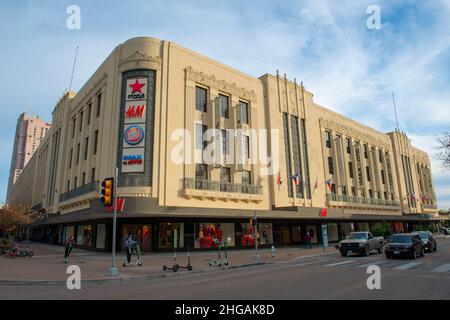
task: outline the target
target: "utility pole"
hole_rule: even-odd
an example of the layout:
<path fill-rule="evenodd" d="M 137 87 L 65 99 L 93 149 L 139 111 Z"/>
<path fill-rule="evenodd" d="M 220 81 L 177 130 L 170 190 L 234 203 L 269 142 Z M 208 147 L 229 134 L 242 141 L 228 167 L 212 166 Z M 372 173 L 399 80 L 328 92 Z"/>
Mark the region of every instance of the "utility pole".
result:
<path fill-rule="evenodd" d="M 254 220 L 255 224 L 254 229 L 254 234 L 255 252 L 255 260 L 258 261 L 260 260 L 260 257 L 258 251 L 257 233 L 257 219 L 256 210 L 254 210 Z"/>
<path fill-rule="evenodd" d="M 114 183 L 113 205 L 114 205 L 113 225 L 113 229 L 112 250 L 112 265 L 110 269 L 109 270 L 109 276 L 118 276 L 119 272 L 116 266 L 116 236 L 117 214 L 117 185 L 118 173 L 118 169 L 116 166 L 115 170 Z"/>

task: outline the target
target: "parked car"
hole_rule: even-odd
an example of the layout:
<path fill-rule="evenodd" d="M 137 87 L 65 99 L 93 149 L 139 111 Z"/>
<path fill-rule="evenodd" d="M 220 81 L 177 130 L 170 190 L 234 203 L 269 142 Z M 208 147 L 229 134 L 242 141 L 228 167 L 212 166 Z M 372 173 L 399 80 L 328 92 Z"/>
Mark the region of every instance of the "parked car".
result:
<path fill-rule="evenodd" d="M 385 246 L 385 254 L 387 259 L 395 257 L 405 257 L 415 259 L 419 256 L 424 256 L 424 248 L 422 240 L 418 234 L 407 233 L 403 234 L 392 234 L 388 242 Z"/>
<path fill-rule="evenodd" d="M 434 236 L 431 232 L 427 231 L 418 231 L 420 232 L 415 232 L 412 234 L 418 234 L 422 241 L 422 242 L 424 249 L 425 252 L 433 252 L 437 251 L 437 242 Z"/>
<path fill-rule="evenodd" d="M 441 227 L 440 231 L 446 236 L 448 236 L 450 233 L 450 232 L 449 228 L 443 227 Z"/>
<path fill-rule="evenodd" d="M 376 250 L 380 253 L 382 253 L 384 244 L 384 237 L 374 237 L 370 232 L 366 231 L 361 232 L 351 232 L 347 238 L 339 242 L 338 247 L 340 252 L 343 257 L 347 256 L 349 254 L 357 253 L 362 254 L 366 256 L 370 255 L 371 251 Z"/>

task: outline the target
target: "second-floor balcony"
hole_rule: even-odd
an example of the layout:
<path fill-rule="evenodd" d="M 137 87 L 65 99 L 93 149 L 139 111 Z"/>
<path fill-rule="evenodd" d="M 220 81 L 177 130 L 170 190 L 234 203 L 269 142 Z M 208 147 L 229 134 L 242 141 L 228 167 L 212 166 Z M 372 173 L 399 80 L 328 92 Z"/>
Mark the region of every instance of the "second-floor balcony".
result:
<path fill-rule="evenodd" d="M 225 182 L 191 178 L 181 179 L 181 189 L 185 197 L 207 198 L 214 199 L 238 201 L 248 201 L 259 202 L 263 200 L 263 187 L 258 185 L 245 184 L 229 183 Z"/>
<path fill-rule="evenodd" d="M 92 192 L 99 192 L 99 181 L 90 181 L 92 182 L 83 185 L 67 192 L 60 195 L 60 199 L 59 197 L 60 202 L 63 202 L 83 195 Z"/>
<path fill-rule="evenodd" d="M 372 208 L 377 207 L 390 208 L 387 210 L 399 210 L 400 206 L 399 202 L 394 200 L 379 199 L 371 198 L 365 198 L 353 196 L 332 194 L 327 194 L 327 204 L 332 207 L 357 207 Z"/>

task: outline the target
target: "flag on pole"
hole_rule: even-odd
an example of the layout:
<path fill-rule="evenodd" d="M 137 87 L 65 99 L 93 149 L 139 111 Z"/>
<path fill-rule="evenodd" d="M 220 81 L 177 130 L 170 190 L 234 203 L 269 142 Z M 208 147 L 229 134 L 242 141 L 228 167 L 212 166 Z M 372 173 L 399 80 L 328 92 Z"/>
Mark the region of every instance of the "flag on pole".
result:
<path fill-rule="evenodd" d="M 278 171 L 278 173 L 277 177 L 276 182 L 278 186 L 278 188 L 279 190 L 282 183 L 281 178 L 280 171 Z"/>
<path fill-rule="evenodd" d="M 325 183 L 330 191 L 332 191 L 332 181 L 331 179 L 327 179 L 325 182 Z"/>
<path fill-rule="evenodd" d="M 291 178 L 296 186 L 298 186 L 300 183 L 300 176 L 298 174 L 294 174 L 296 175 L 291 176 Z"/>

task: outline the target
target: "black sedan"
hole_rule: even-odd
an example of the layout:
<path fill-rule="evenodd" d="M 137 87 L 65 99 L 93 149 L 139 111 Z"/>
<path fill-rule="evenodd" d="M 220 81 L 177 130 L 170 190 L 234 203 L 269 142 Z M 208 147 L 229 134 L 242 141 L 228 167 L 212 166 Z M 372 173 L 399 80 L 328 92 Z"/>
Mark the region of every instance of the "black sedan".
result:
<path fill-rule="evenodd" d="M 418 234 L 413 234 L 409 233 L 407 234 L 393 234 L 385 247 L 385 255 L 387 259 L 395 257 L 405 257 L 415 259 L 419 256 L 424 256 L 424 249 L 423 245 L 422 240 Z"/>
<path fill-rule="evenodd" d="M 431 232 L 427 231 L 421 231 L 413 233 L 419 235 L 422 241 L 425 252 L 436 252 L 437 250 L 437 242 L 435 238 Z"/>

